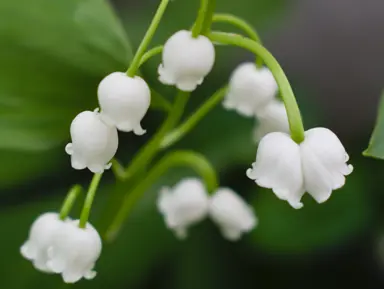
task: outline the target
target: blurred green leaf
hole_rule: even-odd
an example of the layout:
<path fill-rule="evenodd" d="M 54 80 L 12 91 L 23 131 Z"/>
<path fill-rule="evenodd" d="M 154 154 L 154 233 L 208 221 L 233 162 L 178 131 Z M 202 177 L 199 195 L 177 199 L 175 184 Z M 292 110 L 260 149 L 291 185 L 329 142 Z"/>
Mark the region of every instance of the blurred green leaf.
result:
<path fill-rule="evenodd" d="M 334 191 L 330 199 L 326 202 L 322 204 L 317 204 L 307 193 L 303 198 L 304 208 L 297 210 L 291 208 L 287 202 L 278 199 L 271 190 L 264 189 L 260 189 L 253 199 L 253 203 L 258 217 L 260 221 L 258 227 L 251 233 L 255 244 L 274 254 L 282 254 L 286 253 L 290 254 L 305 253 L 329 246 L 336 245 L 363 231 L 371 219 L 373 214 L 366 187 L 363 168 L 361 171 L 357 168 L 351 176 L 347 177 L 346 185 L 342 189 Z"/>
<path fill-rule="evenodd" d="M 380 159 L 384 159 L 384 92 L 383 90 L 381 97 L 379 105 L 377 121 L 372 135 L 368 147 L 363 153 L 364 156 L 372 157 Z"/>
<path fill-rule="evenodd" d="M 29 0 L 2 0 L 0 4 L 0 61 L 0 157 L 3 161 L 2 167 L 7 169 L 3 178 L 0 178 L 0 187 L 9 186 L 14 182 L 34 177 L 56 165 L 60 157 L 57 153 L 64 154 L 63 148 L 69 136 L 69 124 L 76 114 L 83 110 L 93 110 L 97 105 L 96 91 L 98 83 L 105 75 L 113 71 L 125 69 L 132 55 L 129 44 L 122 27 L 108 3 L 103 0 L 35 0 L 32 5 Z"/>

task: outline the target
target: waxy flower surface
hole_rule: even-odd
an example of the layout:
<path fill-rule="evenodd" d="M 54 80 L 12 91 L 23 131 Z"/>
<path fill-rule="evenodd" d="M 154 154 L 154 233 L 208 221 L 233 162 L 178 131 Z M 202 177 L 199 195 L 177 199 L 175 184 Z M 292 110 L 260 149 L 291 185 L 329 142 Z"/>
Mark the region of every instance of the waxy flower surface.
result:
<path fill-rule="evenodd" d="M 240 114 L 247 117 L 253 117 L 258 112 L 264 109 L 264 108 L 269 102 L 273 100 L 278 90 L 277 84 L 272 74 L 269 69 L 264 67 L 259 68 L 253 63 L 243 63 L 235 69 L 230 78 L 228 92 L 223 102 L 224 108 L 237 111 Z"/>
<path fill-rule="evenodd" d="M 23 257 L 31 261 L 36 269 L 48 273 L 53 272 L 47 267 L 48 255 L 48 249 L 52 246 L 54 237 L 57 232 L 62 230 L 65 228 L 64 221 L 60 220 L 58 213 L 45 213 L 40 216 L 35 220 L 30 229 L 28 240 L 24 243 L 20 249 L 20 251 Z"/>
<path fill-rule="evenodd" d="M 254 131 L 254 140 L 257 144 L 266 134 L 273 132 L 282 132 L 289 133 L 289 124 L 286 110 L 284 105 L 281 101 L 277 100 L 273 100 L 267 104 L 264 109 L 259 111 L 256 115 L 258 122 Z"/>
<path fill-rule="evenodd" d="M 162 64 L 158 67 L 159 79 L 161 83 L 168 85 L 174 85 L 179 89 L 185 91 L 194 91 L 198 85 L 200 85 L 212 69 L 215 61 L 215 51 L 214 46 L 208 38 L 202 35 L 195 38 L 192 35 L 190 31 L 183 30 L 177 32 L 168 39 L 164 46 L 162 57 Z"/>
<path fill-rule="evenodd" d="M 65 222 L 65 228 L 55 234 L 52 245 L 48 251 L 49 260 L 46 265 L 54 272 L 61 274 L 65 283 L 74 283 L 83 278 L 88 279 L 92 279 L 96 276 L 96 272 L 92 270 L 101 253 L 102 245 L 101 239 L 98 233 L 92 225 L 88 223 L 84 229 L 78 227 L 79 221 Z"/>
<path fill-rule="evenodd" d="M 100 115 L 102 120 L 106 123 L 112 126 L 116 126 L 118 130 L 126 132 L 132 131 L 137 135 L 141 135 L 145 133 L 145 131 L 141 126 L 140 122 L 146 114 L 149 108 L 151 100 L 151 95 L 150 90 L 146 82 L 138 76 L 132 77 L 128 77 L 124 72 L 114 72 L 103 79 L 100 83 L 98 89 L 98 98 L 101 110 Z"/>
<path fill-rule="evenodd" d="M 219 226 L 222 233 L 225 238 L 231 241 L 236 241 L 240 239 L 243 233 L 251 231 L 257 224 L 257 219 L 251 206 L 250 206 L 237 194 L 229 188 L 219 188 L 211 198 L 209 208 L 209 214 L 213 221 Z"/>
<path fill-rule="evenodd" d="M 204 184 L 198 179 L 189 178 L 181 181 L 172 188 L 163 188 L 158 199 L 158 209 L 164 216 L 165 222 L 168 228 L 175 231 L 175 234 L 182 239 L 187 237 L 187 228 L 207 217 L 209 200 Z"/>
<path fill-rule="evenodd" d="M 116 128 L 108 125 L 102 121 L 98 112 L 84 111 L 77 115 L 71 124 L 70 131 L 72 142 L 67 145 L 65 149 L 67 153 L 71 156 L 71 163 L 73 168 L 79 170 L 87 168 L 94 173 L 101 173 L 106 169 L 110 168 L 109 162 L 114 156 L 118 147 L 118 136 Z"/>
<path fill-rule="evenodd" d="M 293 141 L 287 133 L 275 132 L 268 134 L 260 141 L 256 158 L 256 162 L 252 164 L 252 168 L 247 170 L 247 176 L 256 182 L 259 186 L 272 189 L 276 196 L 283 200 L 288 201 L 291 206 L 297 209 L 302 208 L 301 198 L 306 191 L 320 204 L 328 200 L 331 195 L 332 191 L 341 188 L 345 183 L 345 176 L 349 175 L 353 170 L 353 166 L 347 164 L 349 157 L 338 137 L 331 130 L 324 128 L 314 128 L 305 132 L 305 139 L 302 143 L 298 144 Z"/>

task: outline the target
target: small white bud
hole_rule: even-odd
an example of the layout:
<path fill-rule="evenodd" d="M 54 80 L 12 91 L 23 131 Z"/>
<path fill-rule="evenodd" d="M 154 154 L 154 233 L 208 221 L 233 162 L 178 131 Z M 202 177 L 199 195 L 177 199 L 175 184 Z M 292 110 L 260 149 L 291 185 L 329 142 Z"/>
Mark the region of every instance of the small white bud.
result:
<path fill-rule="evenodd" d="M 209 213 L 213 221 L 219 226 L 224 237 L 231 241 L 238 241 L 243 233 L 251 231 L 257 225 L 258 221 L 251 206 L 250 206 L 237 194 L 229 188 L 221 188 L 216 191 L 216 193 L 211 197 L 209 209 Z"/>
<path fill-rule="evenodd" d="M 162 64 L 158 67 L 159 79 L 161 83 L 168 85 L 174 85 L 179 89 L 185 91 L 194 91 L 198 85 L 200 85 L 212 69 L 215 61 L 215 51 L 214 46 L 210 40 L 206 37 L 201 35 L 194 39 L 190 31 L 183 30 L 177 32 L 168 39 L 164 46 L 162 57 Z"/>
<path fill-rule="evenodd" d="M 62 277 L 65 283 L 74 283 L 83 278 L 90 280 L 96 276 L 96 272 L 92 270 L 101 253 L 102 245 L 101 239 L 98 233 L 92 225 L 88 223 L 84 229 L 78 227 L 79 222 L 78 220 L 65 223 L 65 228 L 55 234 L 52 245 L 48 250 L 49 260 L 46 265 L 54 272 L 62 274 Z"/>
<path fill-rule="evenodd" d="M 259 144 L 256 159 L 251 168 L 247 170 L 247 176 L 256 182 L 259 186 L 272 189 L 278 198 L 288 201 L 293 208 L 298 209 L 302 207 L 301 199 L 304 193 L 308 192 L 318 203 L 322 203 L 328 200 L 331 195 L 332 191 L 341 188 L 345 183 L 345 177 L 354 171 L 352 165 L 347 164 L 349 158 L 342 144 L 336 135 L 328 129 L 324 128 L 314 128 L 305 132 L 305 138 L 303 142 L 299 144 L 295 143 L 288 134 L 279 132 L 270 133 L 263 137 Z"/>
<path fill-rule="evenodd" d="M 182 180 L 171 189 L 171 188 L 166 187 L 161 190 L 157 205 L 159 210 L 164 216 L 166 224 L 169 229 L 174 230 L 177 236 L 181 239 L 187 238 L 187 229 L 189 226 L 198 222 L 205 218 L 208 212 L 208 196 L 205 188 L 202 182 L 198 179 L 191 178 Z"/>
<path fill-rule="evenodd" d="M 87 168 L 94 173 L 102 173 L 105 169 L 109 169 L 110 167 L 109 161 L 114 157 L 118 147 L 118 135 L 115 127 L 107 125 L 101 120 L 98 112 L 84 111 L 76 116 L 71 124 L 70 131 L 72 142 L 67 145 L 65 149 L 67 154 L 71 155 L 71 163 L 73 168 L 79 170 Z"/>
<path fill-rule="evenodd" d="M 265 67 L 259 68 L 253 63 L 243 63 L 235 69 L 230 78 L 228 92 L 223 102 L 224 109 L 235 110 L 240 114 L 247 117 L 253 117 L 256 113 L 264 108 L 269 102 L 273 100 L 277 92 L 278 88 L 277 84 L 270 70 Z"/>
<path fill-rule="evenodd" d="M 20 249 L 20 251 L 23 257 L 31 261 L 36 269 L 48 273 L 54 272 L 46 266 L 48 260 L 48 256 L 47 252 L 49 247 L 52 245 L 55 234 L 59 231 L 64 230 L 64 221 L 60 220 L 58 213 L 45 213 L 38 217 L 34 222 L 31 227 L 29 234 L 28 240 L 24 243 Z"/>
<path fill-rule="evenodd" d="M 257 144 L 266 134 L 273 132 L 283 132 L 288 133 L 290 132 L 289 128 L 289 124 L 286 110 L 284 105 L 281 101 L 273 100 L 265 106 L 263 110 L 261 110 L 257 113 L 258 123 L 255 128 L 254 133 L 254 140 Z"/>
<path fill-rule="evenodd" d="M 132 131 L 137 135 L 142 135 L 146 131 L 142 128 L 140 123 L 146 114 L 149 108 L 151 100 L 151 95 L 150 90 L 146 82 L 138 76 L 132 77 L 128 77 L 124 72 L 115 72 L 103 78 L 98 87 L 98 98 L 101 110 L 100 114 L 103 121 L 112 126 L 116 126 L 118 130 L 126 132 Z"/>

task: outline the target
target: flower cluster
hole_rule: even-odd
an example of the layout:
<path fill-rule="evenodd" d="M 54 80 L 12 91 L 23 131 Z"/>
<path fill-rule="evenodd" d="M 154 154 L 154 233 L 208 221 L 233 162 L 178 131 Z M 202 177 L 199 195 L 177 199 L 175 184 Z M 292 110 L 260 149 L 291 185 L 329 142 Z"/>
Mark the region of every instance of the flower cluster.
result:
<path fill-rule="evenodd" d="M 350 174 L 353 170 L 353 166 L 347 164 L 349 157 L 340 141 L 334 133 L 328 129 L 324 128 L 314 128 L 305 132 L 305 138 L 303 142 L 299 144 L 295 143 L 288 134 L 279 132 L 270 133 L 261 140 L 257 153 L 256 162 L 253 163 L 252 168 L 247 170 L 247 176 L 252 179 L 260 186 L 272 189 L 278 198 L 288 201 L 292 207 L 298 209 L 304 206 L 300 201 L 304 193 L 308 192 L 318 203 L 322 203 L 328 200 L 331 195 L 332 191 L 341 188 L 345 183 L 345 176 Z"/>
<path fill-rule="evenodd" d="M 183 137 L 216 104 L 221 102 L 226 109 L 234 110 L 243 116 L 256 118 L 258 125 L 254 132 L 254 138 L 258 145 L 256 160 L 246 172 L 247 177 L 260 186 L 271 189 L 279 199 L 287 201 L 292 207 L 298 209 L 302 207 L 301 198 L 306 191 L 320 204 L 331 198 L 332 191 L 341 188 L 345 182 L 345 178 L 354 168 L 347 164 L 349 157 L 338 137 L 327 128 L 315 128 L 304 131 L 301 115 L 291 88 L 281 67 L 273 57 L 259 42 L 255 32 L 252 39 L 231 33 L 213 32 L 209 28 L 213 19 L 213 10 L 203 6 L 192 31 L 182 30 L 175 33 L 161 46 L 146 50 L 169 1 L 161 1 L 159 8 L 127 72 L 113 72 L 100 81 L 97 91 L 99 106 L 96 110 L 80 112 L 73 120 L 70 127 L 71 142 L 64 149 L 71 158 L 71 165 L 75 170 L 89 169 L 94 175 L 83 208 L 80 220 L 72 220 L 67 216 L 74 200 L 69 193 L 60 213 L 47 213 L 40 216 L 32 225 L 28 239 L 21 248 L 21 254 L 33 263 L 35 268 L 44 272 L 61 274 L 65 283 L 73 283 L 83 278 L 92 279 L 97 274 L 93 269 L 102 249 L 101 238 L 93 226 L 87 222 L 102 173 L 110 167 L 119 145 L 118 132 L 131 132 L 139 136 L 146 132 L 141 123 L 151 105 L 151 89 L 144 79 L 137 75 L 140 65 L 157 53 L 162 52 L 162 61 L 158 68 L 158 79 L 162 84 L 175 86 L 180 92 L 173 105 L 160 95 L 161 99 L 167 108 L 168 117 L 159 130 L 126 168 L 116 160 L 117 167 L 114 172 L 121 186 L 130 185 L 110 225 L 104 235 L 108 241 L 116 236 L 132 207 L 152 184 L 170 168 L 182 165 L 192 167 L 205 182 L 191 178 L 183 179 L 172 188 L 164 187 L 160 192 L 157 203 L 158 210 L 164 216 L 165 224 L 180 240 L 187 237 L 189 227 L 209 217 L 219 228 L 224 238 L 235 242 L 258 225 L 258 220 L 251 206 L 231 189 L 219 187 L 217 173 L 203 155 L 188 151 L 169 152 L 153 166 L 152 162 L 158 153 Z M 227 94 L 223 94 L 225 87 L 217 92 L 190 117 L 183 124 L 179 124 L 189 93 L 197 89 L 212 70 L 216 56 L 214 43 L 239 46 L 247 49 L 261 57 L 268 67 L 253 63 L 243 63 L 236 68 L 230 77 Z M 236 20 L 236 26 L 249 25 Z M 245 27 L 245 32 L 254 31 L 249 27 Z M 279 89 L 282 100 L 277 99 Z M 210 5 L 202 1 L 203 5 Z"/>
<path fill-rule="evenodd" d="M 132 131 L 137 135 L 143 135 L 145 132 L 140 123 L 147 111 L 150 105 L 150 89 L 144 80 L 137 76 L 132 78 L 121 72 L 114 72 L 103 79 L 99 85 L 98 90 L 98 98 L 101 111 L 97 109 L 94 111 L 84 111 L 77 115 L 71 124 L 70 131 L 72 142 L 66 146 L 66 151 L 71 157 L 71 163 L 73 168 L 79 170 L 87 168 L 94 173 L 101 173 L 106 169 L 111 167 L 110 161 L 114 156 L 118 148 L 118 135 L 117 130 L 128 132 Z"/>
<path fill-rule="evenodd" d="M 22 255 L 33 263 L 35 268 L 46 273 L 57 273 L 62 275 L 64 282 L 69 283 L 73 283 L 78 281 L 83 278 L 88 279 L 92 279 L 97 275 L 93 269 L 97 260 L 100 255 L 102 247 L 101 239 L 98 233 L 89 222 L 84 229 L 79 227 L 79 221 L 70 219 L 60 220 L 58 213 L 45 213 L 37 218 L 30 229 L 28 240 L 22 246 L 20 250 Z"/>
<path fill-rule="evenodd" d="M 277 131 L 289 133 L 289 127 L 287 114 L 283 103 L 275 97 L 279 89 L 274 77 L 269 69 L 265 67 L 258 67 L 255 63 L 247 62 L 241 64 L 235 69 L 230 78 L 228 92 L 223 102 L 223 106 L 228 110 L 234 110 L 244 117 L 256 117 L 258 123 L 254 131 L 254 139 L 256 143 L 266 134 Z"/>
<path fill-rule="evenodd" d="M 224 237 L 232 242 L 240 239 L 243 233 L 251 231 L 257 224 L 257 219 L 251 207 L 238 195 L 232 190 L 228 188 L 220 188 L 215 191 L 212 196 L 208 196 L 207 190 L 202 182 L 198 179 L 191 178 L 182 180 L 172 188 L 164 187 L 161 191 L 158 200 L 158 209 L 164 216 L 165 222 L 167 227 L 175 232 L 176 236 L 182 239 L 187 238 L 187 227 L 201 221 L 208 216 L 218 225 Z"/>

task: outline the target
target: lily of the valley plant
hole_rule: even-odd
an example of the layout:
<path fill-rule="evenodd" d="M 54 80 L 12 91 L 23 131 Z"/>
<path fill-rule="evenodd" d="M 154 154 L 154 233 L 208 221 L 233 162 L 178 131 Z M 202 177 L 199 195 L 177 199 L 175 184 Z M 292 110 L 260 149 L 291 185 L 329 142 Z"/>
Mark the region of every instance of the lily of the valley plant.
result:
<path fill-rule="evenodd" d="M 327 128 L 314 128 L 304 131 L 300 112 L 290 85 L 280 65 L 262 44 L 255 30 L 239 17 L 227 14 L 215 14 L 215 0 L 202 0 L 200 9 L 191 30 L 176 31 L 163 45 L 148 48 L 170 0 L 162 0 L 150 26 L 126 72 L 122 71 L 112 72 L 101 81 L 97 89 L 99 108 L 90 108 L 74 117 L 70 129 L 71 142 L 64 148 L 71 160 L 71 166 L 76 170 L 88 169 L 94 174 L 80 216 L 72 219 L 69 215 L 71 209 L 82 188 L 77 184 L 70 190 L 59 212 L 45 212 L 32 224 L 27 241 L 21 247 L 21 253 L 38 270 L 52 274 L 61 274 L 65 283 L 73 283 L 83 279 L 93 279 L 96 275 L 97 261 L 102 251 L 102 241 L 114 241 L 133 207 L 147 190 L 167 171 L 175 167 L 190 167 L 198 176 L 188 176 L 169 187 L 164 187 L 158 192 L 157 207 L 164 220 L 165 226 L 173 232 L 177 238 L 186 239 L 190 233 L 189 228 L 205 219 L 209 219 L 216 225 L 220 234 L 229 241 L 236 241 L 256 227 L 258 220 L 252 207 L 238 194 L 230 188 L 220 187 L 216 171 L 206 158 L 197 152 L 171 150 L 159 160 L 155 157 L 183 138 L 212 108 L 221 103 L 224 109 L 236 112 L 241 116 L 258 120 L 253 136 L 258 146 L 256 160 L 249 160 L 249 167 L 244 167 L 244 173 L 259 186 L 270 189 L 280 199 L 286 201 L 295 209 L 303 208 L 302 195 L 308 192 L 319 204 L 327 201 L 334 190 L 341 188 L 345 183 L 345 177 L 352 172 L 352 166 L 347 164 L 348 155 L 338 137 Z M 221 47 L 216 45 L 236 46 L 246 49 L 256 56 L 254 62 L 241 63 L 228 78 L 228 84 L 220 88 L 188 118 L 182 123 L 179 123 L 190 96 L 204 82 L 218 60 L 215 51 Z M 101 231 L 90 224 L 89 217 L 103 171 L 112 168 L 119 185 L 124 185 L 127 192 L 123 199 L 116 204 L 114 210 L 116 214 L 106 229 Z M 138 138 L 147 132 L 140 123 L 149 112 L 152 96 L 162 103 L 167 116 L 157 131 L 126 167 L 114 158 L 119 143 L 118 132 L 132 133 Z M 174 86 L 176 94 L 173 104 L 153 90 L 139 73 L 139 69 L 149 58 L 161 53 L 162 59 L 158 66 L 158 82 L 168 86 Z M 246 35 L 213 31 L 214 22 L 225 22 L 243 30 Z"/>

